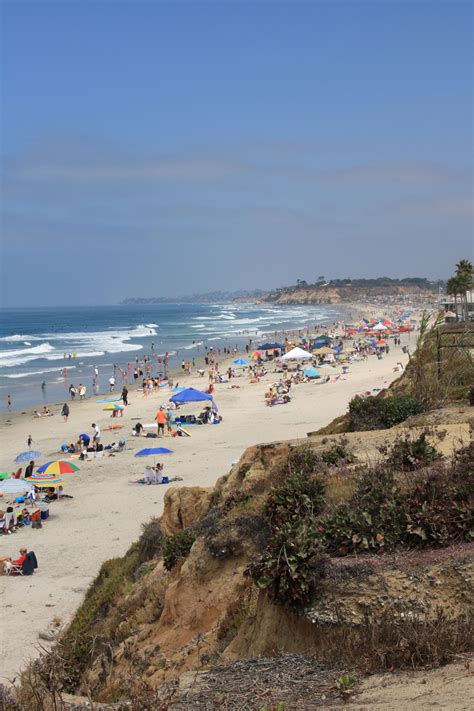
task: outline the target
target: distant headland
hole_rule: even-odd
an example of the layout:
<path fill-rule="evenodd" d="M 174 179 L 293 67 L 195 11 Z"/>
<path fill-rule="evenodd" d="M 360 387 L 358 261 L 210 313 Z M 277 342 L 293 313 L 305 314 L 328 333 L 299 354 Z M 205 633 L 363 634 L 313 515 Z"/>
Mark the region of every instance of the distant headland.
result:
<path fill-rule="evenodd" d="M 267 291 L 259 290 L 218 291 L 174 297 L 161 296 L 153 297 L 129 297 L 119 303 L 126 305 L 137 305 L 179 303 L 223 303 L 249 301 L 261 303 L 290 304 L 321 304 L 350 302 L 383 297 L 404 297 L 411 296 L 429 298 L 438 294 L 440 288 L 446 287 L 443 280 L 433 281 L 419 277 L 409 277 L 398 279 L 383 277 L 371 279 L 330 279 L 320 276 L 313 284 L 298 278 L 295 284 Z"/>

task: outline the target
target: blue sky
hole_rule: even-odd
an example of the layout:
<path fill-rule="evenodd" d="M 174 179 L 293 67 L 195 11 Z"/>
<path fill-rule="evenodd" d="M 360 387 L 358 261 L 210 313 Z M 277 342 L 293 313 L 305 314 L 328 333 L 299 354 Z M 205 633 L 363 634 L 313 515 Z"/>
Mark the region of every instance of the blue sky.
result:
<path fill-rule="evenodd" d="M 473 256 L 472 4 L 467 2 L 323 2 L 154 1 L 4 2 L 2 6 L 3 119 L 2 124 L 2 301 L 3 305 L 111 304 L 127 296 L 176 295 L 214 289 L 265 288 L 294 282 L 298 278 L 420 275 L 435 278 L 448 276 L 459 258 Z"/>

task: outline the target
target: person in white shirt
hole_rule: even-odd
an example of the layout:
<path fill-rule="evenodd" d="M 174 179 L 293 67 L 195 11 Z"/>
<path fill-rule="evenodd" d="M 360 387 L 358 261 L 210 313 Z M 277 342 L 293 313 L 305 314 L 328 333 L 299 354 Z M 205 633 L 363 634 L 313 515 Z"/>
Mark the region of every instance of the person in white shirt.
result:
<path fill-rule="evenodd" d="M 109 379 L 109 386 L 110 392 L 112 392 L 115 386 L 115 379 L 112 375 Z"/>
<path fill-rule="evenodd" d="M 94 423 L 93 422 L 92 426 L 94 434 L 93 435 L 93 441 L 97 443 L 98 445 L 100 442 L 100 437 L 101 435 L 99 426 Z"/>

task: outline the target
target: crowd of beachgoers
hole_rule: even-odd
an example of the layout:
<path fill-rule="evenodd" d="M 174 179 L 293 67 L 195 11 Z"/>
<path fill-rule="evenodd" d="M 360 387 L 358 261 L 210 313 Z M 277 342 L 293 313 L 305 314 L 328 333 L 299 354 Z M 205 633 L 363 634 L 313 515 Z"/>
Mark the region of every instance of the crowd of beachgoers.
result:
<path fill-rule="evenodd" d="M 352 395 L 378 392 L 405 367 L 417 324 L 416 314 L 386 314 L 349 325 L 338 323 L 286 334 L 267 334 L 267 341 L 249 342 L 243 347 L 208 348 L 200 361 L 185 360 L 170 373 L 152 354 L 137 359 L 135 366 L 110 373 L 110 392 L 101 398 L 81 396 L 79 384 L 65 402 L 46 406 L 48 417 L 39 412 L 7 413 L 2 420 L 3 438 L 7 445 L 3 449 L 0 488 L 0 530 L 9 537 L 2 563 L 4 572 L 19 574 L 29 552 L 35 552 L 40 567 L 35 571 L 33 599 L 45 599 L 47 582 L 53 575 L 64 615 L 70 613 L 81 597 L 71 592 L 53 556 L 59 554 L 57 539 L 73 536 L 71 560 L 88 581 L 102 560 L 126 549 L 149 516 L 160 512 L 164 492 L 170 482 L 207 486 L 214 483 L 251 443 L 289 436 L 303 436 L 308 429 L 320 426 L 343 410 Z M 263 415 L 266 406 L 284 405 L 269 418 Z M 114 511 L 120 512 L 123 525 L 117 527 Z M 87 531 L 93 533 L 93 555 L 87 537 Z M 156 501 L 148 495 L 144 491 L 161 492 Z M 25 627 L 22 635 L 32 644 L 31 635 Z M 16 458 L 25 468 L 10 466 Z"/>

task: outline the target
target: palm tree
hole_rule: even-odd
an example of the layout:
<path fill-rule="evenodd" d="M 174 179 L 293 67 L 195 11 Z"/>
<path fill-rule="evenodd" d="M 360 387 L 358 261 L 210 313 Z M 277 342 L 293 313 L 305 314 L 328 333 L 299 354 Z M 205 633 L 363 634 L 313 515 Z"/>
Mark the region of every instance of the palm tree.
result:
<path fill-rule="evenodd" d="M 457 277 L 453 277 L 449 278 L 446 285 L 446 290 L 447 294 L 454 297 L 454 302 L 455 306 L 454 310 L 456 314 L 456 318 L 458 321 L 457 301 L 457 297 L 459 293 L 459 286 Z"/>
<path fill-rule="evenodd" d="M 474 281 L 474 269 L 470 260 L 462 259 L 456 265 L 455 279 L 457 284 L 458 292 L 461 296 L 463 307 L 463 320 L 469 321 L 468 302 L 467 293 L 473 289 Z"/>

